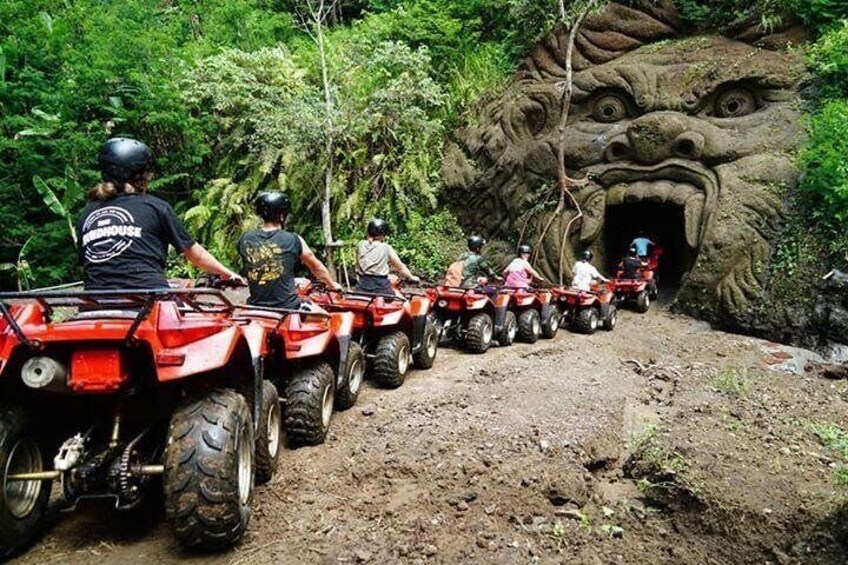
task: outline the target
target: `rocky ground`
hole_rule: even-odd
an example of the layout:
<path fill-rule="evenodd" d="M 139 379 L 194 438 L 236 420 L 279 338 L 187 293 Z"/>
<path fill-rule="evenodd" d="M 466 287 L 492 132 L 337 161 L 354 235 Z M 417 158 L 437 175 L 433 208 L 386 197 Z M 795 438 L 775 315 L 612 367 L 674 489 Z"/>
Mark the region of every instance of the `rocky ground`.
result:
<path fill-rule="evenodd" d="M 100 506 L 62 518 L 19 562 L 116 564 L 186 560 L 201 563 L 630 563 L 845 563 L 848 559 L 848 513 L 836 480 L 845 455 L 819 438 L 838 444 L 839 428 L 848 428 L 848 381 L 824 377 L 822 371 L 780 372 L 796 354 L 761 341 L 713 331 L 704 324 L 657 309 L 646 315 L 624 313 L 615 332 L 584 336 L 562 331 L 555 340 L 492 350 L 483 357 L 443 348 L 433 370 L 413 373 L 399 391 L 366 388 L 355 408 L 336 415 L 326 445 L 284 452 L 278 477 L 255 493 L 255 516 L 241 546 L 223 555 L 184 554 L 177 548 L 158 510 L 142 520 L 123 518 Z"/>

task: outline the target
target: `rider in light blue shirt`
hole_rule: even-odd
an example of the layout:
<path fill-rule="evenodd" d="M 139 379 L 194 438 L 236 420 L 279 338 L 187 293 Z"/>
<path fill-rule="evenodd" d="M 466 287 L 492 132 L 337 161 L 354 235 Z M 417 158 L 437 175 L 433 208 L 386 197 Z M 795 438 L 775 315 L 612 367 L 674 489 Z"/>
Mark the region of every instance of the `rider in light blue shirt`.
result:
<path fill-rule="evenodd" d="M 638 256 L 643 258 L 649 256 L 650 247 L 657 245 L 653 241 L 645 236 L 644 232 L 640 232 L 636 238 L 631 242 L 631 246 L 635 246 Z"/>

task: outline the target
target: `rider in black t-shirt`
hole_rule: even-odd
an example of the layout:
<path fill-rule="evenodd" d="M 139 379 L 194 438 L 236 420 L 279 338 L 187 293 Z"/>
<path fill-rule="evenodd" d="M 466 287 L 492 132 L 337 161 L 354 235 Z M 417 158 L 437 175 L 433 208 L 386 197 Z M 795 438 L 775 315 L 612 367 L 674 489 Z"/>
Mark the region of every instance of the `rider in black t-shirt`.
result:
<path fill-rule="evenodd" d="M 643 262 L 638 255 L 638 248 L 633 244 L 629 249 L 629 255 L 622 260 L 623 279 L 641 279 L 642 277 Z"/>
<path fill-rule="evenodd" d="M 278 192 L 263 192 L 258 195 L 255 204 L 256 213 L 265 221 L 262 228 L 249 231 L 242 235 L 238 242 L 237 247 L 250 290 L 249 304 L 260 306 L 297 309 L 303 301 L 297 295 L 294 280 L 295 269 L 299 263 L 305 265 L 317 279 L 334 289 L 341 289 L 340 285 L 335 282 L 324 264 L 318 259 L 300 236 L 283 229 L 290 207 L 290 201 L 285 194 Z"/>
<path fill-rule="evenodd" d="M 85 207 L 76 228 L 80 243 L 80 261 L 84 270 L 84 283 L 86 290 L 159 289 L 169 288 L 165 273 L 168 246 L 172 245 L 198 268 L 226 279 L 241 278 L 219 262 L 189 235 L 171 207 L 165 202 L 147 193 L 148 184 L 153 175 L 154 157 L 151 151 L 144 143 L 128 138 L 114 138 L 108 140 L 102 148 L 99 159 L 103 182 L 89 192 L 89 202 Z"/>

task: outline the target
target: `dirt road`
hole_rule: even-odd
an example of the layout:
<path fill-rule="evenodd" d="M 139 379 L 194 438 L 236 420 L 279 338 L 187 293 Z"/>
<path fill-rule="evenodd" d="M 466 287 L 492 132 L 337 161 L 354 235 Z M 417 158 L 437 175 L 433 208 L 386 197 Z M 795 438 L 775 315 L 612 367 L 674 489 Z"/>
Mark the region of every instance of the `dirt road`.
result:
<path fill-rule="evenodd" d="M 127 520 L 102 507 L 63 517 L 19 563 L 167 563 L 182 560 L 200 563 L 717 563 L 845 563 L 848 559 L 848 519 L 833 479 L 840 455 L 822 445 L 814 430 L 833 425 L 848 426 L 848 385 L 813 374 L 783 375 L 765 369 L 774 361 L 759 341 L 712 331 L 704 324 L 656 310 L 644 316 L 623 312 L 616 332 L 584 336 L 562 331 L 555 340 L 492 350 L 482 357 L 442 348 L 433 371 L 412 373 L 401 390 L 366 389 L 355 408 L 336 415 L 326 445 L 284 452 L 279 474 L 271 484 L 256 490 L 255 514 L 246 538 L 236 550 L 222 555 L 187 555 L 177 549 L 159 514 Z"/>

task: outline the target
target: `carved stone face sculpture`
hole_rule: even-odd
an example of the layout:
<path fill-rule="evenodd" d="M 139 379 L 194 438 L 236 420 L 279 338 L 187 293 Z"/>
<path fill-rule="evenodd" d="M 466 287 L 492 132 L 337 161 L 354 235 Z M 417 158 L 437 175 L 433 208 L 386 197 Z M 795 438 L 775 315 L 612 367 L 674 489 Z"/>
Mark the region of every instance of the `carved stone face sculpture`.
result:
<path fill-rule="evenodd" d="M 594 248 L 600 268 L 612 269 L 639 233 L 652 238 L 666 251 L 661 272 L 678 288 L 677 298 L 689 311 L 699 311 L 706 317 L 740 321 L 761 292 L 765 267 L 781 216 L 784 196 L 797 177 L 790 154 L 804 141 L 796 92 L 805 70 L 799 57 L 722 37 L 675 38 L 677 26 L 673 9 L 648 2 L 641 10 L 617 5 L 587 22 L 576 45 L 573 101 L 566 132 L 566 160 L 572 178 L 590 174 L 594 182 L 574 192 L 585 216 L 575 224 L 562 256 L 562 233 L 575 210 L 556 218 L 540 247 L 539 266 L 549 275 L 557 274 L 561 255 L 567 269 L 579 249 Z M 449 147 L 443 171 L 447 185 L 462 204 L 458 212 L 466 223 L 486 228 L 491 236 L 512 241 L 521 230 L 532 243 L 549 219 L 556 196 L 550 189 L 556 176 L 557 125 L 560 117 L 562 38 L 553 38 L 530 57 L 516 80 L 501 98 L 481 107 L 478 126 L 459 133 L 459 143 Z"/>

